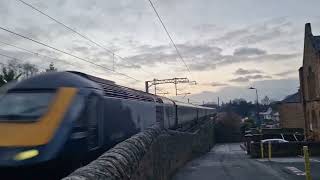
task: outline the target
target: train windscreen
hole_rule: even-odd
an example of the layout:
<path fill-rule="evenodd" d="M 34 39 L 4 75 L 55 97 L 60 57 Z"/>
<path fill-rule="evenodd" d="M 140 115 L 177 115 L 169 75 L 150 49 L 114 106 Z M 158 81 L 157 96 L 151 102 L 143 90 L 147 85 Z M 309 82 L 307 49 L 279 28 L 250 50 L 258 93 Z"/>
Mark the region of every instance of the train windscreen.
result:
<path fill-rule="evenodd" d="M 0 96 L 0 121 L 26 121 L 35 120 L 45 113 L 47 110 L 49 105 L 53 98 L 54 94 L 55 93 L 34 93 L 19 92 L 15 93 L 10 93 L 4 94 Z"/>

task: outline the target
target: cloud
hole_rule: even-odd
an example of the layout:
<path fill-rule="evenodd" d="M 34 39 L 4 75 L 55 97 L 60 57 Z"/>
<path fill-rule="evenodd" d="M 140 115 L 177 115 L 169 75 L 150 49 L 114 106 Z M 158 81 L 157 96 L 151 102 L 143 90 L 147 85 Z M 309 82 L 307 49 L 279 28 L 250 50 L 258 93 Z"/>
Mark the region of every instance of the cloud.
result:
<path fill-rule="evenodd" d="M 273 75 L 280 76 L 286 76 L 292 74 L 298 74 L 299 73 L 298 70 L 287 70 L 289 71 L 285 71 L 278 73 L 277 73 Z"/>
<path fill-rule="evenodd" d="M 177 44 L 177 47 L 182 55 L 184 60 L 191 70 L 197 71 L 210 70 L 215 69 L 216 65 L 215 64 L 215 59 L 220 59 L 222 50 L 221 48 L 213 46 L 201 44 L 191 44 L 188 43 L 184 44 Z M 162 64 L 171 64 L 178 63 L 182 64 L 181 60 L 174 49 L 171 45 L 166 45 L 152 46 L 144 45 L 137 49 L 141 49 L 137 54 L 132 56 L 126 57 L 126 60 L 133 61 L 138 64 L 142 64 L 146 66 L 154 66 Z M 184 68 L 178 68 L 182 71 L 185 71 L 185 68 L 181 65 Z"/>
<path fill-rule="evenodd" d="M 222 36 L 221 37 L 212 39 L 211 41 L 215 43 L 225 43 L 235 45 L 250 45 L 274 40 L 283 37 L 281 36 L 289 35 L 287 34 L 291 31 L 288 29 L 292 29 L 292 25 L 293 26 L 291 22 L 289 22 L 287 18 L 275 18 L 277 19 L 272 19 L 258 24 L 246 26 L 245 27 L 229 31 L 228 31 Z"/>
<path fill-rule="evenodd" d="M 241 48 L 237 49 L 233 55 L 222 55 L 222 48 L 215 46 L 212 44 L 197 44 L 185 43 L 183 44 L 177 44 L 177 47 L 182 55 L 186 63 L 192 71 L 208 71 L 216 69 L 219 66 L 223 66 L 235 63 L 252 61 L 250 62 L 260 61 L 258 62 L 269 61 L 280 61 L 295 58 L 301 55 L 300 53 L 275 54 L 271 53 L 267 53 L 266 51 L 256 48 Z M 142 64 L 145 66 L 154 66 L 166 64 L 182 63 L 179 57 L 174 49 L 171 45 L 161 45 L 157 46 L 143 45 L 138 48 L 136 55 L 132 55 L 125 58 L 128 60 L 133 61 L 138 64 Z M 185 71 L 185 68 L 176 68 L 180 71 Z M 261 73 L 260 71 L 255 73 Z M 254 73 L 255 71 L 251 72 Z"/>
<path fill-rule="evenodd" d="M 237 78 L 235 78 L 228 81 L 232 82 L 249 82 L 249 79 L 245 77 L 239 77 Z"/>
<path fill-rule="evenodd" d="M 246 47 L 243 47 L 235 49 L 233 54 L 235 55 L 233 56 L 248 56 L 259 55 L 263 55 L 267 53 L 266 51 L 258 48 L 250 48 Z"/>
<path fill-rule="evenodd" d="M 278 61 L 283 61 L 300 57 L 302 55 L 299 53 L 286 53 L 282 54 L 268 54 L 256 56 L 247 57 L 237 56 L 228 55 L 230 56 L 224 56 L 221 61 L 217 62 L 217 65 L 224 66 L 222 65 L 227 65 L 235 63 L 244 62 L 258 62 L 271 61 L 275 61 L 280 62 Z"/>
<path fill-rule="evenodd" d="M 216 92 L 204 91 L 200 93 L 195 94 L 191 94 L 188 98 L 192 101 L 200 102 L 211 99 L 216 100 L 220 96 L 220 101 L 227 102 L 230 100 L 237 98 L 243 98 L 250 101 L 255 101 L 255 93 L 248 89 L 250 86 L 258 88 L 258 94 L 260 98 L 266 96 L 276 100 L 281 100 L 288 95 L 297 92 L 299 84 L 298 79 L 289 79 L 269 80 L 265 80 L 257 81 L 250 83 L 249 86 L 230 86 L 224 87 Z"/>
<path fill-rule="evenodd" d="M 302 51 L 296 49 L 292 50 L 286 45 L 270 45 L 271 42 L 279 43 L 294 38 L 293 41 L 301 36 L 292 36 L 292 24 L 285 18 L 274 21 L 261 21 L 257 24 L 248 24 L 247 19 L 239 22 L 238 17 L 230 22 L 225 21 L 226 16 L 221 19 L 224 23 L 212 20 L 218 24 L 210 24 L 202 17 L 208 17 L 212 12 L 207 3 L 196 3 L 192 0 L 188 0 L 181 6 L 176 6 L 178 1 L 165 0 L 157 3 L 162 15 L 177 46 L 192 73 L 197 73 L 197 78 L 206 80 L 208 76 L 216 77 L 214 81 L 220 81 L 218 71 L 212 71 L 234 63 L 239 63 L 243 68 L 243 62 L 253 62 L 257 64 L 262 62 L 269 65 L 274 62 L 279 62 L 280 69 L 283 61 L 295 59 L 300 56 Z M 141 79 L 147 79 L 141 68 L 156 73 L 157 79 L 166 76 L 164 71 L 168 70 L 182 74 L 186 69 L 172 46 L 158 21 L 154 17 L 154 13 L 144 1 L 136 2 L 123 0 L 117 1 L 68 1 L 58 0 L 56 1 L 29 1 L 35 6 L 105 47 L 114 50 L 131 63 L 126 62 L 116 58 L 116 70 Z M 80 57 L 85 58 L 110 68 L 112 67 L 112 56 L 102 49 L 85 40 L 44 16 L 18 2 L 7 0 L 0 2 L 0 18 L 3 26 L 63 50 L 70 51 Z M 46 50 L 35 44 L 0 31 L 0 39 L 34 51 L 39 52 L 58 58 L 65 59 L 77 67 L 73 68 L 84 72 L 102 75 L 108 74 L 106 70 L 56 52 Z M 263 74 L 254 69 L 248 69 L 244 68 L 235 75 L 242 75 L 237 81 L 250 81 L 269 77 L 250 76 L 246 75 Z M 15 56 L 38 63 L 47 63 L 44 58 L 30 57 L 24 54 Z M 181 13 L 186 17 L 179 21 L 175 20 L 176 15 Z M 66 69 L 65 64 L 57 62 L 57 68 Z M 210 86 L 227 86 L 227 84 L 216 82 Z M 302 43 L 302 37 L 299 43 L 295 42 L 293 46 L 297 46 Z M 193 6 L 205 6 L 205 10 Z M 298 25 L 299 21 L 292 21 Z M 253 18 L 251 22 L 256 22 Z M 204 73 L 197 72 L 208 71 Z M 270 74 L 276 73 L 271 71 Z M 52 62 L 51 58 L 48 62 Z"/>
<path fill-rule="evenodd" d="M 253 79 L 264 79 L 262 78 L 268 79 L 273 77 L 266 75 L 250 75 L 245 77 L 248 77 L 246 78 Z"/>
<path fill-rule="evenodd" d="M 230 84 L 225 83 L 215 82 L 212 82 L 208 83 L 203 83 L 202 85 L 206 86 L 219 87 L 223 86 L 227 86 Z"/>
<path fill-rule="evenodd" d="M 234 73 L 236 75 L 244 75 L 251 74 L 260 73 L 264 73 L 262 71 L 255 69 L 246 69 L 241 68 L 237 69 Z"/>
<path fill-rule="evenodd" d="M 271 76 L 263 75 L 257 74 L 259 75 L 249 75 L 242 77 L 240 77 L 229 80 L 231 82 L 249 82 L 250 80 L 263 79 L 268 79 L 272 78 Z"/>
<path fill-rule="evenodd" d="M 107 48 L 114 47 L 120 51 L 119 55 L 126 56 L 126 60 L 134 63 L 134 66 L 121 60 L 118 61 L 118 68 L 125 69 L 135 69 L 162 66 L 167 65 L 175 68 L 174 70 L 182 71 L 186 70 L 183 64 L 171 44 L 169 44 L 161 28 L 154 24 L 152 11 L 146 10 L 144 2 L 128 2 L 123 0 L 118 2 L 99 1 L 91 2 L 81 1 L 77 2 L 71 1 L 43 1 L 32 2 L 33 5 L 48 13 L 53 17 L 61 17 L 60 21 L 75 29 L 99 43 L 108 45 Z M 290 53 L 277 54 L 255 47 L 255 44 L 248 46 L 248 42 L 260 42 L 277 38 L 280 33 L 284 33 L 291 25 L 286 18 L 281 18 L 274 21 L 264 22 L 253 25 L 247 25 L 241 28 L 230 30 L 217 24 L 200 23 L 196 23 L 190 35 L 190 37 L 195 35 L 198 39 L 186 38 L 179 39 L 179 34 L 174 38 L 176 42 L 177 46 L 190 70 L 195 71 L 211 71 L 219 67 L 235 63 L 250 61 L 271 61 L 275 60 L 280 61 L 296 57 L 296 54 Z M 63 50 L 68 49 L 82 57 L 87 57 L 99 63 L 107 64 L 106 63 L 112 64 L 112 59 L 108 53 L 101 49 L 93 49 L 87 41 L 83 40 L 79 42 L 74 42 L 81 38 L 45 17 L 23 5 L 18 6 L 10 1 L 10 3 L 2 3 L 5 7 L 6 11 L 1 12 L 7 21 L 3 24 L 15 28 L 14 30 L 53 45 Z M 222 53 L 225 46 L 221 45 L 229 42 L 241 45 L 230 47 L 238 47 L 232 55 L 226 55 Z M 167 1 L 158 4 L 161 5 L 166 5 L 164 9 L 169 8 L 173 8 L 176 2 Z M 213 36 L 208 33 L 221 31 L 222 37 Z M 16 15 L 20 11 L 29 15 L 24 17 Z M 178 27 L 171 27 L 172 34 L 176 34 Z M 199 36 L 199 33 L 205 33 L 205 36 Z M 133 48 L 128 52 L 126 48 Z M 125 45 L 125 50 L 120 47 Z M 116 21 L 118 23 L 107 23 Z M 188 34 L 182 37 L 189 37 Z M 170 19 L 168 23 L 170 26 Z"/>

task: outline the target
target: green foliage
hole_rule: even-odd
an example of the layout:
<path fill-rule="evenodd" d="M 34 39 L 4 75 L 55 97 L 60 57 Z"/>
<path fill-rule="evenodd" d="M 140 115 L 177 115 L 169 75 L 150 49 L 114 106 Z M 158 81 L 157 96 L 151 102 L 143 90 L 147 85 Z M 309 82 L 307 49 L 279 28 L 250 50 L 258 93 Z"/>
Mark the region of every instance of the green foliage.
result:
<path fill-rule="evenodd" d="M 250 112 L 255 111 L 256 111 L 256 104 L 251 103 L 253 102 L 248 102 L 244 99 L 235 99 L 227 103 L 222 105 L 220 110 L 223 111 L 230 111 L 234 112 L 238 114 L 242 117 L 246 117 L 250 116 Z"/>
<path fill-rule="evenodd" d="M 241 132 L 244 136 L 245 132 L 245 131 L 250 130 L 250 128 L 256 128 L 256 125 L 254 120 L 249 118 L 250 119 L 246 119 L 242 124 L 240 130 L 241 128 Z"/>
<path fill-rule="evenodd" d="M 241 117 L 237 114 L 233 112 L 221 112 L 217 114 L 217 117 L 215 126 L 215 130 L 218 142 L 228 142 L 239 141 L 241 137 L 240 134 L 241 121 Z"/>

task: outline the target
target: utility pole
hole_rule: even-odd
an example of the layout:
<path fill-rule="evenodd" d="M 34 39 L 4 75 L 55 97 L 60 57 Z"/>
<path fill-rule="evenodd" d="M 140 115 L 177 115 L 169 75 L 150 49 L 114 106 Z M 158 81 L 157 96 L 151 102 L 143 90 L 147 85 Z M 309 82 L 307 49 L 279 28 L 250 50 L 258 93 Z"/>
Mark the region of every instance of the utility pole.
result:
<path fill-rule="evenodd" d="M 174 78 L 174 82 L 176 95 L 176 97 L 178 93 L 177 92 L 177 80 L 178 79 Z"/>
<path fill-rule="evenodd" d="M 156 89 L 156 82 L 155 84 L 156 80 L 156 79 L 153 80 L 154 88 L 154 92 L 155 96 L 157 92 Z"/>
<path fill-rule="evenodd" d="M 251 87 L 249 89 L 257 91 L 256 92 L 256 109 L 257 123 L 260 128 L 261 128 L 261 123 L 259 113 L 259 103 L 258 92 L 257 88 Z"/>
<path fill-rule="evenodd" d="M 146 93 L 149 93 L 149 84 L 148 86 L 149 82 L 150 81 L 145 81 L 145 89 Z"/>
<path fill-rule="evenodd" d="M 170 84 L 168 83 L 174 84 L 175 92 L 176 96 L 180 95 L 178 93 L 178 91 L 177 84 L 182 83 L 196 84 L 196 81 L 191 81 L 187 78 L 172 78 L 170 79 L 154 79 L 151 81 L 145 81 L 145 90 L 148 94 L 149 93 L 149 89 L 152 85 L 153 86 L 155 87 L 155 93 L 156 95 L 156 85 L 163 84 Z M 191 94 L 189 93 L 183 93 L 186 94 Z"/>

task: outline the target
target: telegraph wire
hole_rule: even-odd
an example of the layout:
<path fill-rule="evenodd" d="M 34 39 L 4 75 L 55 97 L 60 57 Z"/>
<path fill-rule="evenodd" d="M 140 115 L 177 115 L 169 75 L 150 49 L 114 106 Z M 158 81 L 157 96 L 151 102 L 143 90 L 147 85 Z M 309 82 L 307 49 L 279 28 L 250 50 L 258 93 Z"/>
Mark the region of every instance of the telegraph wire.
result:
<path fill-rule="evenodd" d="M 172 38 L 165 25 L 156 9 L 151 0 L 147 0 L 149 1 L 151 6 L 153 10 L 157 16 L 162 26 L 170 40 L 174 47 L 179 57 L 190 74 L 191 76 L 191 72 L 188 66 L 184 60 L 181 54 Z"/>
<path fill-rule="evenodd" d="M 9 66 L 7 65 L 9 64 L 5 63 L 0 62 L 1 65 L 4 66 Z"/>
<path fill-rule="evenodd" d="M 29 37 L 22 35 L 7 29 L 0 26 L 0 29 L 7 32 L 15 35 L 28 40 L 41 45 L 54 50 L 67 55 L 75 58 L 86 62 L 102 68 L 115 73 L 126 77 L 137 81 L 139 82 L 141 81 L 137 79 L 126 74 L 119 72 L 113 70 L 104 66 L 98 64 L 86 59 L 80 57 L 72 54 L 70 53 L 59 49 L 44 43 L 33 39 Z"/>
<path fill-rule="evenodd" d="M 54 58 L 44 55 L 22 48 L 6 43 L 0 41 L 0 43 L 6 44 L 6 45 L 14 47 L 18 49 L 23 50 L 30 53 L 31 54 L 35 56 L 41 56 L 52 59 L 56 60 L 60 60 L 62 62 L 66 63 L 75 67 L 76 69 L 77 67 L 77 66 L 73 64 L 66 61 Z M 14 57 L 3 54 L 0 53 L 0 56 L 7 57 L 5 58 L 13 59 L 21 61 L 25 61 Z M 127 82 L 122 79 L 116 78 L 114 76 L 114 78 L 119 80 L 123 82 Z M 4 65 L 8 65 L 10 64 L 1 63 L 0 64 Z M 48 67 L 40 67 L 45 69 Z M 97 71 L 93 71 L 95 72 L 99 74 L 102 74 L 97 72 L 96 72 Z M 4 50 L 3 51 L 5 50 L 0 48 L 0 50 Z"/>
<path fill-rule="evenodd" d="M 61 59 L 52 57 L 29 50 L 21 47 L 1 41 L 0 42 L 0 43 L 8 46 L 13 47 L 22 51 L 24 51 L 32 55 L 39 57 L 39 56 L 42 57 L 49 59 L 60 61 L 60 62 L 68 64 L 76 68 L 80 68 L 78 66 L 74 64 L 69 62 L 66 60 Z M 123 82 L 127 82 L 124 80 L 119 78 L 113 77 L 114 78 Z M 98 74 L 102 74 L 99 72 L 93 71 L 97 73 Z"/>
<path fill-rule="evenodd" d="M 106 48 L 102 45 L 89 38 L 88 36 L 82 34 L 73 28 L 61 22 L 49 15 L 32 5 L 22 0 L 16 0 L 22 3 L 36 11 L 52 20 L 53 21 L 59 24 L 67 29 L 72 32 L 83 38 L 99 47 L 103 49 L 112 55 L 117 57 L 122 60 L 134 66 L 138 66 L 136 64 L 132 63 L 121 56 L 115 53 L 111 50 Z M 141 67 L 141 70 L 150 75 L 153 74 L 149 72 L 144 70 Z"/>
<path fill-rule="evenodd" d="M 6 57 L 6 58 L 14 60 L 22 61 L 23 63 L 24 60 L 14 57 L 4 54 L 0 53 L 0 56 Z M 44 68 L 46 67 L 41 67 L 41 66 L 39 67 Z M 2 48 L 1 50 L 3 50 Z M 4 64 L 3 62 L 2 64 Z M 8 65 L 8 64 L 7 63 L 7 65 Z"/>
<path fill-rule="evenodd" d="M 24 51 L 32 55 L 36 56 L 40 57 L 39 56 L 49 59 L 60 61 L 64 63 L 68 64 L 72 66 L 77 67 L 77 66 L 73 64 L 61 59 L 55 58 L 45 55 L 29 50 L 21 47 L 15 46 L 17 45 L 10 44 L 6 42 L 0 41 L 0 43 L 8 46 L 13 47 L 22 51 Z"/>

